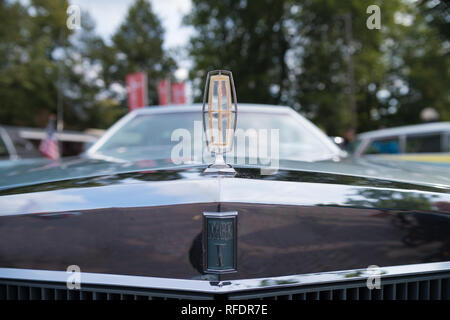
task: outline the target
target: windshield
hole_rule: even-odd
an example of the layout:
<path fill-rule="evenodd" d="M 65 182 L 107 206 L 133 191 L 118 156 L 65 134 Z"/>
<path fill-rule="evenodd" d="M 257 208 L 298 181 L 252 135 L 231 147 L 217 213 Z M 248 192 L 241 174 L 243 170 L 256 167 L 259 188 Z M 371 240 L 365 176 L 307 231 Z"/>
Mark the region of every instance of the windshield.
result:
<path fill-rule="evenodd" d="M 137 115 L 126 123 L 95 150 L 95 154 L 99 154 L 124 159 L 135 159 L 152 158 L 157 159 L 173 157 L 173 149 L 182 144 L 190 150 L 181 152 L 183 157 L 194 159 L 196 154 L 205 150 L 205 140 L 203 136 L 203 126 L 200 112 L 180 112 L 176 113 L 161 113 Z M 336 155 L 323 141 L 322 138 L 309 130 L 301 122 L 288 113 L 240 112 L 238 118 L 235 138 L 231 154 L 236 156 L 249 158 L 258 157 L 269 157 L 276 152 L 280 160 L 302 160 L 307 161 L 322 160 Z M 191 141 L 182 141 L 187 139 Z"/>

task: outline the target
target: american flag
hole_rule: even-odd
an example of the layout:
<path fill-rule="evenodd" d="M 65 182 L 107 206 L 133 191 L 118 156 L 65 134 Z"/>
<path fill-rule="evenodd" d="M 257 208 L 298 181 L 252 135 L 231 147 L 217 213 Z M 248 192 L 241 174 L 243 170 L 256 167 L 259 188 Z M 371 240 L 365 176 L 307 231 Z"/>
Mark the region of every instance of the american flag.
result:
<path fill-rule="evenodd" d="M 54 125 L 54 120 L 50 119 L 47 126 L 46 131 L 46 135 L 45 139 L 42 140 L 39 146 L 39 151 L 46 157 L 55 160 L 59 159 L 60 154 L 59 153 L 59 149 L 57 140 L 54 137 L 55 128 Z"/>

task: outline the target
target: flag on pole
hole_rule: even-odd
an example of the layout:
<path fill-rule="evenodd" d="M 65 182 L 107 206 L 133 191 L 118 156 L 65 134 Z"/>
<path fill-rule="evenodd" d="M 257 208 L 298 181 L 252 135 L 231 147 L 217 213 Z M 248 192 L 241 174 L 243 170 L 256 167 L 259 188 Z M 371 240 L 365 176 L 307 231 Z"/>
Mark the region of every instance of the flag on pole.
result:
<path fill-rule="evenodd" d="M 128 98 L 128 107 L 130 111 L 146 106 L 148 102 L 147 91 L 147 77 L 146 73 L 142 72 L 135 73 L 126 75 L 126 83 Z"/>
<path fill-rule="evenodd" d="M 58 143 L 55 137 L 54 138 L 55 128 L 55 123 L 54 125 L 55 120 L 54 118 L 50 118 L 48 124 L 46 128 L 46 136 L 41 142 L 39 146 L 39 150 L 41 154 L 50 159 L 55 160 L 59 159 L 60 155 L 59 150 Z"/>
<path fill-rule="evenodd" d="M 168 105 L 169 103 L 169 97 L 170 99 L 169 92 L 170 83 L 169 79 L 165 78 L 167 79 L 160 80 L 157 87 L 158 95 L 159 105 Z"/>
<path fill-rule="evenodd" d="M 179 82 L 181 83 L 173 83 L 171 87 L 171 90 L 172 104 L 184 104 L 186 103 L 185 88 L 185 83 L 183 82 Z"/>

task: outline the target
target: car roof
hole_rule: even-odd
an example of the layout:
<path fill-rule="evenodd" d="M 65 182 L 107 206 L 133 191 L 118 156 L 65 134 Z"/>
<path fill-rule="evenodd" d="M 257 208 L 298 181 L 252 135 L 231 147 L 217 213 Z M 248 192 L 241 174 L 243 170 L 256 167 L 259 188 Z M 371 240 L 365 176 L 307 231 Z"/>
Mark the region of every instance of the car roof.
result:
<path fill-rule="evenodd" d="M 412 134 L 428 133 L 437 132 L 450 132 L 450 122 L 433 122 L 435 123 L 430 123 L 414 125 L 403 126 L 371 131 L 358 134 L 356 138 L 363 139 L 367 139 L 383 137 L 396 136 Z"/>
<path fill-rule="evenodd" d="M 132 112 L 138 114 L 155 113 L 160 113 L 183 112 L 198 112 L 202 108 L 202 104 L 190 104 L 188 105 L 180 105 L 150 106 L 138 109 Z M 272 105 L 258 104 L 253 104 L 239 103 L 237 108 L 239 112 L 247 112 L 251 111 L 256 112 L 291 112 L 295 110 L 287 106 Z"/>
<path fill-rule="evenodd" d="M 47 134 L 45 128 L 26 127 L 16 126 L 2 126 L 13 140 L 23 139 L 30 140 L 41 140 L 45 138 Z M 70 130 L 64 130 L 60 132 L 58 131 L 55 132 L 55 136 L 59 141 L 78 142 L 95 142 L 98 138 L 96 136 L 82 132 Z"/>

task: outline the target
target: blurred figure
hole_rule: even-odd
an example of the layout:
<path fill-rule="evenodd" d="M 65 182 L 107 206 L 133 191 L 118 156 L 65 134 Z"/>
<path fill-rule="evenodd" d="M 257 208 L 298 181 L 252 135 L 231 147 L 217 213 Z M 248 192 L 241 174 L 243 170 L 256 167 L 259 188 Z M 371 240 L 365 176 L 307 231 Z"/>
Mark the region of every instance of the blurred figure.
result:
<path fill-rule="evenodd" d="M 353 142 L 354 142 L 356 136 L 355 131 L 353 128 L 350 128 L 345 131 L 343 138 L 344 141 L 342 142 L 341 147 L 344 150 L 350 153 L 354 150 L 355 147 Z"/>
<path fill-rule="evenodd" d="M 56 117 L 52 113 L 49 117 L 48 123 L 46 129 L 46 137 L 41 142 L 39 146 L 39 150 L 44 156 L 53 160 L 55 160 L 59 159 L 60 155 L 59 150 L 58 143 L 54 136 L 55 128 Z"/>

